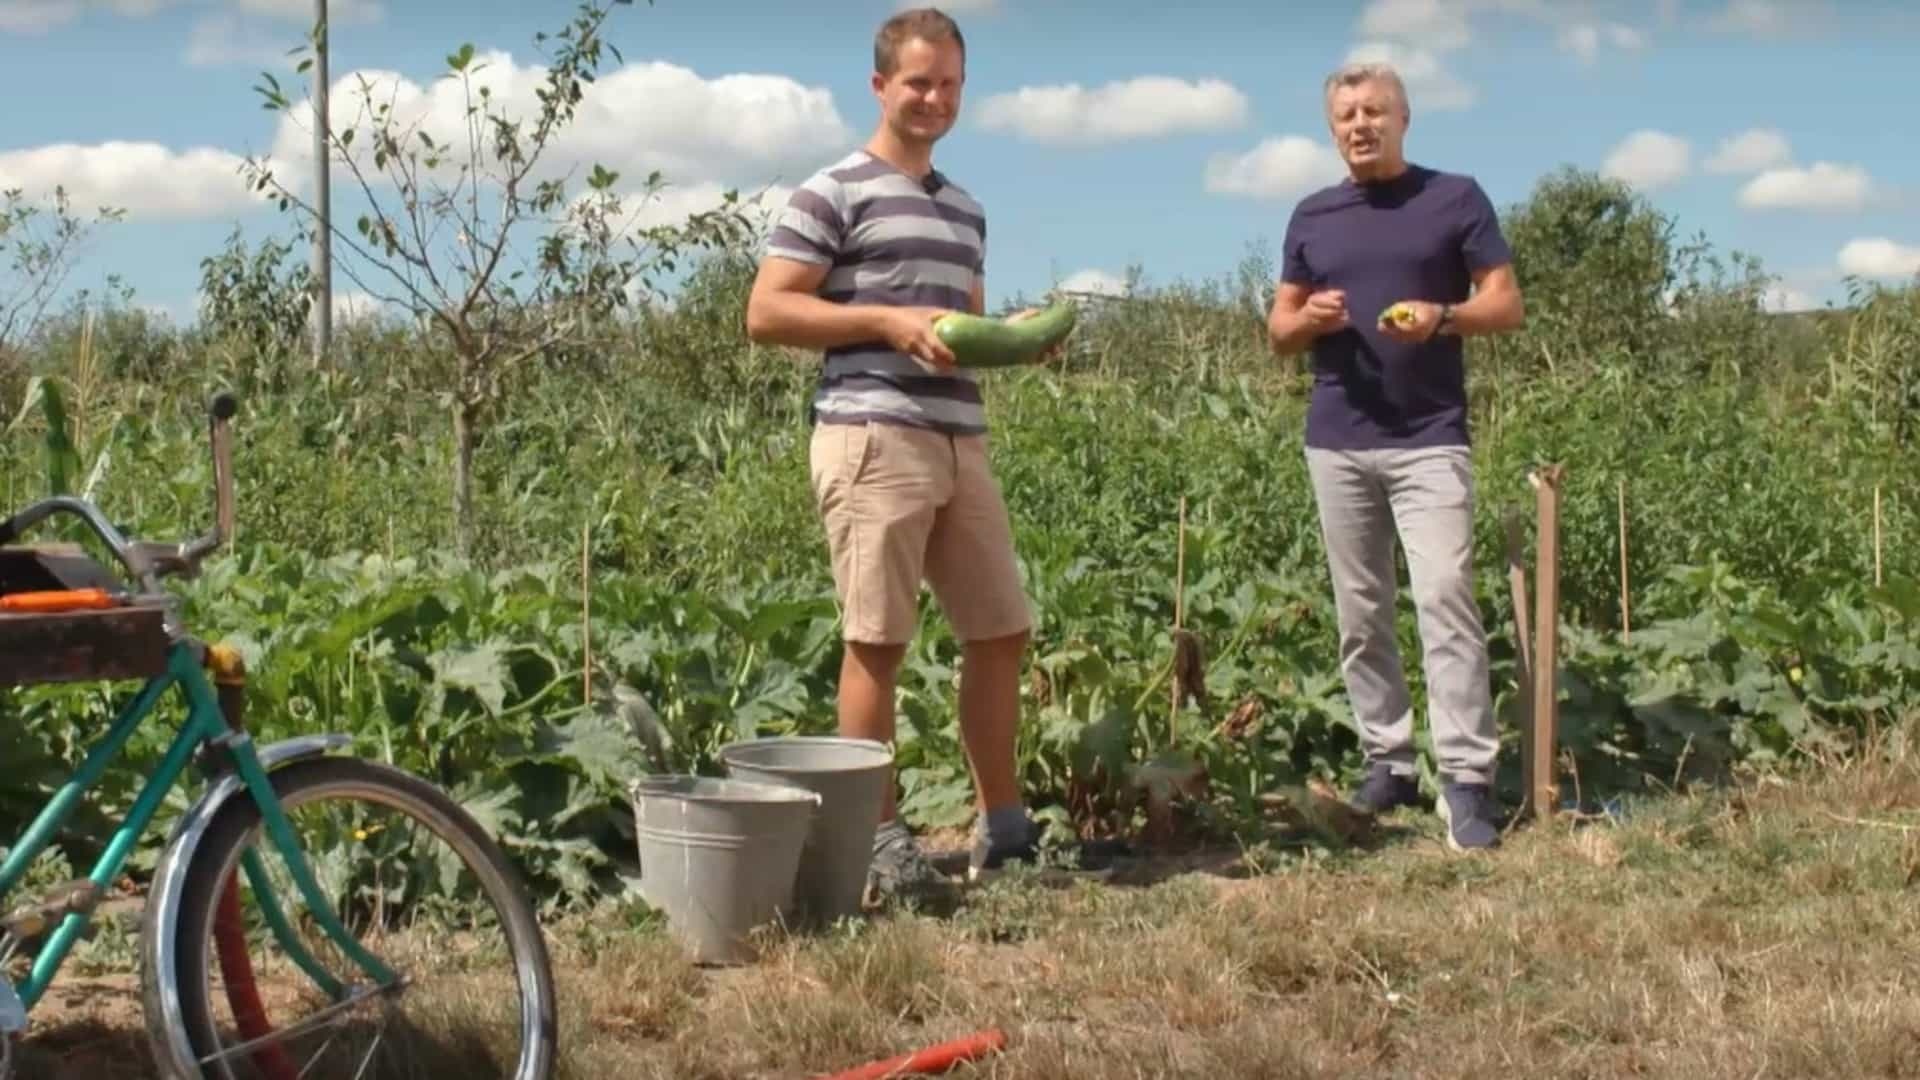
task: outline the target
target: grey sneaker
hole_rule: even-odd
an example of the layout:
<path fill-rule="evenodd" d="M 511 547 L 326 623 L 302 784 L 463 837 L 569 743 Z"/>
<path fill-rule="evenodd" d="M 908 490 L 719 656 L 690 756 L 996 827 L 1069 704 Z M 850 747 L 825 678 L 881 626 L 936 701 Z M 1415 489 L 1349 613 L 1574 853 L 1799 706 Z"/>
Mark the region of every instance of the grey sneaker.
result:
<path fill-rule="evenodd" d="M 1411 807 L 1421 805 L 1418 781 L 1411 776 L 1395 773 L 1385 763 L 1376 763 L 1370 767 L 1365 779 L 1350 799 L 1350 805 L 1355 809 L 1371 815 L 1384 814 L 1398 807 Z"/>
<path fill-rule="evenodd" d="M 976 829 L 969 854 L 968 877 L 970 881 L 981 882 L 990 879 L 1010 863 L 1034 865 L 1039 862 L 1038 842 L 1041 828 L 1029 819 L 1025 838 L 1015 843 L 990 844 L 983 829 Z"/>
<path fill-rule="evenodd" d="M 1488 849 L 1499 846 L 1500 834 L 1496 811 L 1487 785 L 1445 782 L 1436 809 L 1447 829 L 1448 846 L 1456 851 Z"/>
<path fill-rule="evenodd" d="M 929 861 L 910 832 L 899 821 L 884 823 L 876 833 L 866 889 L 868 902 L 878 904 L 904 900 L 937 903 L 951 901 L 957 894 L 957 886 Z"/>
<path fill-rule="evenodd" d="M 1047 848 L 1066 865 L 1041 865 L 1053 861 L 1043 857 L 1042 842 L 1043 826 L 1030 820 L 1026 839 L 1016 843 L 990 844 L 983 832 L 976 829 L 969 854 L 968 879 L 974 883 L 986 883 L 1010 867 L 1019 866 L 1041 869 L 1041 880 L 1075 880 L 1110 877 L 1120 860 L 1130 854 L 1130 847 L 1122 840 L 1075 840 Z"/>

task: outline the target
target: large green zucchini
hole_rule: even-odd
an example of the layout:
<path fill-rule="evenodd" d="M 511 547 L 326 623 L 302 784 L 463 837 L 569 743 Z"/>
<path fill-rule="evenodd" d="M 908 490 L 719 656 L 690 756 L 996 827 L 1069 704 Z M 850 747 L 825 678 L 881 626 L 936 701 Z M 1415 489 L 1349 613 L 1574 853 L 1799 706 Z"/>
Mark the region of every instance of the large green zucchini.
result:
<path fill-rule="evenodd" d="M 1007 367 L 1033 363 L 1046 351 L 1065 339 L 1074 327 L 1078 309 L 1072 302 L 1062 301 L 1051 305 L 1031 316 L 1016 322 L 953 311 L 935 320 L 935 332 L 954 354 L 957 366 L 971 368 Z"/>

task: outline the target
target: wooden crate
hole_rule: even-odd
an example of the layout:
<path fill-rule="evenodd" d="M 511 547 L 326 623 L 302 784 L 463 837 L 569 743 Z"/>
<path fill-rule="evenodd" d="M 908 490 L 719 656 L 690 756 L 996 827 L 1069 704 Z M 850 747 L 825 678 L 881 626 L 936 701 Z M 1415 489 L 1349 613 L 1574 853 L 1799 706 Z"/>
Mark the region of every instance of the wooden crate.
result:
<path fill-rule="evenodd" d="M 146 679 L 166 671 L 170 643 L 164 624 L 164 610 L 156 606 L 134 606 L 119 609 L 30 614 L 0 613 L 0 685 L 14 686 L 88 681 Z"/>

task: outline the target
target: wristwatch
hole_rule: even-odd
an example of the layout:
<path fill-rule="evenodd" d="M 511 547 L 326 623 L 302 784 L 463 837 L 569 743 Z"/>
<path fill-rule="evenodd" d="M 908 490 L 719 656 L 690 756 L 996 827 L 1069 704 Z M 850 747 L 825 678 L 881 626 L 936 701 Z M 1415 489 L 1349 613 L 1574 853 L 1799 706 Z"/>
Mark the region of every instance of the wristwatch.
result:
<path fill-rule="evenodd" d="M 1452 332 L 1454 328 L 1454 306 L 1450 303 L 1442 303 L 1440 313 L 1433 335 L 1437 336 L 1442 333 Z"/>

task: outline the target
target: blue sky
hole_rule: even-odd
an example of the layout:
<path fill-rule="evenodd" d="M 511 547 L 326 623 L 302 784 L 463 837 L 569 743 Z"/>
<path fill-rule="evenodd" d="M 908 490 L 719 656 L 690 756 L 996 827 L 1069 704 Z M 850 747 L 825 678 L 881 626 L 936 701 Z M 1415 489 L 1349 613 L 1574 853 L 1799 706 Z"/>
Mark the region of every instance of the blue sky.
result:
<path fill-rule="evenodd" d="M 1502 208 L 1525 197 L 1537 178 L 1565 163 L 1628 177 L 1691 234 L 1759 256 L 1782 279 L 1779 302 L 1797 307 L 1841 299 L 1844 272 L 1897 280 L 1920 271 L 1920 122 L 1913 119 L 1913 57 L 1920 54 L 1920 5 L 1864 0 L 1382 0 L 1350 4 L 1040 0 L 967 0 L 950 6 L 970 39 L 969 83 L 962 119 L 935 160 L 986 204 L 990 225 L 989 299 L 1116 278 L 1134 264 L 1153 282 L 1227 275 L 1256 240 L 1277 249 L 1291 205 L 1309 188 L 1338 177 L 1319 106 L 1323 74 L 1356 53 L 1394 58 L 1410 81 L 1414 117 L 1408 152 L 1416 162 L 1475 174 Z M 200 264 L 237 225 L 250 241 L 290 229 L 287 218 L 248 195 L 234 170 L 242 156 L 275 153 L 298 172 L 307 137 L 262 108 L 251 88 L 264 68 L 300 85 L 283 53 L 301 42 L 312 0 L 0 0 L 0 186 L 40 191 L 65 182 L 82 200 L 127 207 L 129 218 L 97 236 L 73 282 L 121 273 L 142 303 L 191 317 Z M 645 0 L 616 12 L 609 30 L 627 65 L 603 73 L 592 118 L 563 145 L 570 161 L 601 160 L 632 177 L 662 167 L 675 187 L 656 212 L 669 218 L 729 187 L 781 191 L 864 140 L 876 118 L 867 82 L 872 32 L 890 1 L 800 4 L 753 0 Z M 359 68 L 430 85 L 460 42 L 490 51 L 505 85 L 530 86 L 534 32 L 564 24 L 574 4 L 474 0 L 334 0 L 333 73 L 337 84 Z M 353 205 L 336 185 L 336 210 Z"/>

